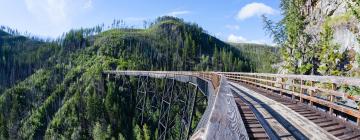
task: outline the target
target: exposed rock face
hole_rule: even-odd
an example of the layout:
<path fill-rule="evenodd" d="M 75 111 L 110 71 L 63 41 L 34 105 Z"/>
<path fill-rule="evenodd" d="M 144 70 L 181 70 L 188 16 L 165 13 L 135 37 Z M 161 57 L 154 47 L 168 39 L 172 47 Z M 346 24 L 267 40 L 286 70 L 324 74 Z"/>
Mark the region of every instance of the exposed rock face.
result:
<path fill-rule="evenodd" d="M 311 44 L 316 44 L 320 38 L 320 33 L 322 30 L 325 23 L 329 23 L 328 25 L 333 29 L 334 35 L 333 33 L 334 38 L 333 42 L 341 46 L 339 50 L 343 51 L 347 49 L 350 50 L 352 49 L 360 54 L 360 46 L 357 40 L 359 36 L 359 31 L 360 25 L 358 20 L 351 14 L 351 10 L 348 4 L 353 5 L 355 4 L 351 0 L 306 0 L 306 4 L 302 11 L 306 18 L 305 20 L 306 26 L 305 32 L 310 35 L 311 40 Z"/>
<path fill-rule="evenodd" d="M 347 75 L 360 77 L 360 56 L 360 20 L 356 18 L 356 16 L 353 11 L 355 8 L 359 13 L 360 9 L 360 6 L 356 4 L 356 0 L 304 0 L 304 4 L 300 8 L 301 15 L 305 16 L 304 23 L 305 29 L 303 30 L 305 34 L 299 37 L 298 43 L 298 47 L 306 51 L 306 47 L 311 47 L 318 48 L 319 46 L 322 35 L 324 32 L 325 27 L 330 27 L 332 30 L 332 34 L 333 38 L 331 42 L 334 45 L 339 45 L 339 52 L 347 52 L 348 61 L 341 62 L 341 68 L 346 69 Z M 313 57 L 314 57 L 314 54 L 310 54 L 307 56 L 305 52 L 302 58 L 291 58 L 296 60 L 297 64 L 293 64 L 301 67 L 303 63 L 302 61 L 307 61 Z M 285 61 L 279 65 L 278 72 L 284 74 L 289 73 L 288 69 L 284 68 L 286 63 Z M 309 62 L 317 65 L 321 65 L 320 62 Z M 314 70 L 318 71 L 316 68 Z"/>

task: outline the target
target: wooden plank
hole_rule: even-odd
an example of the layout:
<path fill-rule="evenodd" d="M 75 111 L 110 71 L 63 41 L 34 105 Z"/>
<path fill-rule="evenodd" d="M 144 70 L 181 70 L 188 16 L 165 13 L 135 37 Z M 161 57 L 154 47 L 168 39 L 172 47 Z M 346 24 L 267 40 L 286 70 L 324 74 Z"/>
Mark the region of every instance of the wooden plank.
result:
<path fill-rule="evenodd" d="M 257 107 L 258 111 L 263 115 L 265 119 L 269 124 L 274 131 L 280 136 L 278 137 L 283 137 L 291 135 L 292 134 L 288 132 L 277 120 L 272 117 L 272 115 L 263 108 L 262 107 L 260 108 Z M 293 137 L 288 137 L 285 139 L 296 139 Z"/>

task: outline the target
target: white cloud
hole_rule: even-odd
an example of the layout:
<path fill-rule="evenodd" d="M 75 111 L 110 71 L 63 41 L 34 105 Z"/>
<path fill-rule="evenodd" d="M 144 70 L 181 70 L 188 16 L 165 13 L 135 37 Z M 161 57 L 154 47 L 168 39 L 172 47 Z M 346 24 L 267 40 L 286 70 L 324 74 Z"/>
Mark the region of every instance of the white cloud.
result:
<path fill-rule="evenodd" d="M 227 39 L 228 42 L 235 43 L 243 43 L 247 41 L 247 39 L 241 36 L 237 36 L 233 34 L 230 34 Z"/>
<path fill-rule="evenodd" d="M 164 14 L 168 16 L 172 16 L 176 17 L 182 15 L 188 14 L 192 12 L 188 11 L 184 10 L 185 11 L 174 11 L 166 14 Z"/>
<path fill-rule="evenodd" d="M 218 38 L 222 38 L 224 34 L 223 32 L 218 32 L 213 35 Z"/>
<path fill-rule="evenodd" d="M 53 28 L 59 28 L 64 29 L 65 32 L 69 26 L 70 28 L 72 18 L 77 14 L 79 14 L 82 10 L 91 9 L 92 7 L 92 0 L 25 0 L 25 4 L 28 11 L 35 18 L 39 24 L 43 24 L 49 26 L 53 26 Z M 59 29 L 55 29 L 53 30 L 57 30 Z"/>
<path fill-rule="evenodd" d="M 275 10 L 269 6 L 266 5 L 262 3 L 253 2 L 253 3 L 248 4 L 241 8 L 241 9 L 236 16 L 236 19 L 240 20 L 244 20 L 251 17 L 256 16 L 260 16 L 264 14 L 272 15 L 276 13 L 276 10 Z"/>
<path fill-rule="evenodd" d="M 27 10 L 39 20 L 48 20 L 52 23 L 57 24 L 55 23 L 61 24 L 67 22 L 68 22 L 68 16 L 66 12 L 66 1 L 64 0 L 45 0 L 47 1 L 39 0 L 25 0 L 26 6 L 27 6 Z"/>
<path fill-rule="evenodd" d="M 228 42 L 233 43 L 247 43 L 260 44 L 264 44 L 272 46 L 276 46 L 274 45 L 276 44 L 268 42 L 265 40 L 249 40 L 244 37 L 235 35 L 234 34 L 230 34 L 227 39 Z"/>
<path fill-rule="evenodd" d="M 92 0 L 85 0 L 83 8 L 86 9 L 91 9 L 93 6 Z"/>
<path fill-rule="evenodd" d="M 227 29 L 234 30 L 239 30 L 241 28 L 237 25 L 227 25 L 225 26 Z"/>

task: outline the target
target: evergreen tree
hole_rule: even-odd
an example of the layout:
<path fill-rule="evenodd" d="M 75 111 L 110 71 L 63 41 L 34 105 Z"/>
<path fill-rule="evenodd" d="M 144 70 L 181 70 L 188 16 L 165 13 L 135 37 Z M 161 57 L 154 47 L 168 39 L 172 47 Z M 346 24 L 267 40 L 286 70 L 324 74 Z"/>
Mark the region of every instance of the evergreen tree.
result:
<path fill-rule="evenodd" d="M 120 133 L 118 135 L 118 140 L 126 140 L 124 136 Z"/>
<path fill-rule="evenodd" d="M 284 63 L 283 67 L 287 70 L 288 73 L 301 74 L 317 74 L 316 70 L 317 68 L 317 59 L 314 57 L 316 49 L 314 46 L 310 46 L 308 36 L 304 31 L 305 25 L 304 21 L 305 17 L 301 11 L 301 9 L 304 5 L 305 1 L 303 0 L 281 0 L 281 8 L 283 12 L 284 17 L 281 21 L 277 23 L 273 23 L 273 22 L 264 17 L 265 28 L 271 35 L 274 39 L 274 42 L 278 43 L 279 46 L 281 46 L 281 52 Z"/>
<path fill-rule="evenodd" d="M 133 135 L 134 140 L 143 140 L 144 138 L 142 132 L 142 131 L 139 126 L 139 125 L 136 124 L 133 130 L 133 133 L 134 137 Z"/>
<path fill-rule="evenodd" d="M 93 121 L 97 119 L 97 117 L 101 115 L 103 110 L 102 106 L 104 105 L 101 102 L 101 98 L 95 93 L 91 94 L 93 95 L 87 97 L 88 99 L 87 98 L 86 109 L 87 117 L 88 119 Z"/>
<path fill-rule="evenodd" d="M 212 60 L 214 69 L 217 70 L 219 69 L 219 65 L 220 61 L 219 60 L 220 56 L 217 48 L 215 44 L 213 56 L 213 59 Z"/>
<path fill-rule="evenodd" d="M 323 75 L 341 75 L 341 71 L 339 67 L 340 60 L 342 59 L 342 56 L 340 52 L 339 51 L 339 47 L 338 45 L 334 45 L 330 42 L 333 38 L 333 33 L 332 28 L 326 25 L 324 28 L 323 32 L 321 34 L 321 38 L 319 47 L 320 49 L 319 53 L 317 53 L 317 56 L 320 61 L 320 65 L 318 71 L 320 73 Z"/>
<path fill-rule="evenodd" d="M 150 140 L 151 135 L 151 131 L 150 131 L 148 126 L 146 125 L 148 124 L 144 124 L 143 127 L 143 135 L 144 133 L 143 137 L 144 135 L 144 140 Z"/>
<path fill-rule="evenodd" d="M 107 138 L 105 130 L 104 132 L 101 125 L 99 122 L 96 122 L 94 127 L 93 128 L 92 135 L 94 140 L 103 140 Z"/>
<path fill-rule="evenodd" d="M 156 127 L 154 139 L 158 139 L 158 135 L 160 135 L 158 133 L 158 129 Z"/>

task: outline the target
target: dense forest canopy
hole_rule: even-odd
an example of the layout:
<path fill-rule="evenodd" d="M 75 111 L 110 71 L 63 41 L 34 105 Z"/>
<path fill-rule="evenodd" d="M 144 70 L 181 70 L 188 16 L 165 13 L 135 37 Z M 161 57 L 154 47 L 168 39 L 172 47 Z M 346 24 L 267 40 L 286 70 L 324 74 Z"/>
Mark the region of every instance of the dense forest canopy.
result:
<path fill-rule="evenodd" d="M 258 44 L 238 43 L 231 43 L 231 45 L 238 49 L 239 49 L 243 56 L 249 60 L 250 72 L 277 73 L 279 68 L 278 64 L 281 62 L 280 49 L 279 47 Z"/>
<path fill-rule="evenodd" d="M 278 63 L 277 48 L 269 49 L 265 46 L 257 46 L 253 48 L 251 44 L 242 45 L 236 44 L 228 44 L 208 34 L 196 24 L 184 22 L 182 19 L 164 16 L 159 18 L 144 29 L 124 28 L 123 22 L 117 20 L 107 29 L 102 25 L 87 29 L 71 30 L 58 39 L 50 41 L 44 41 L 35 37 L 28 37 L 20 35 L 15 31 L 11 34 L 2 28 L 0 34 L 0 139 L 109 139 L 113 138 L 120 139 L 155 139 L 158 131 L 152 122 L 141 126 L 135 119 L 137 115 L 134 111 L 133 98 L 123 97 L 123 95 L 131 95 L 135 94 L 136 79 L 130 79 L 125 87 L 116 88 L 125 81 L 118 80 L 104 81 L 101 73 L 105 70 L 151 70 L 192 71 L 210 71 L 275 72 L 270 63 Z M 201 115 L 201 108 L 197 112 L 197 120 Z M 268 56 L 272 60 L 263 62 Z M 160 86 L 162 81 L 158 81 Z"/>

